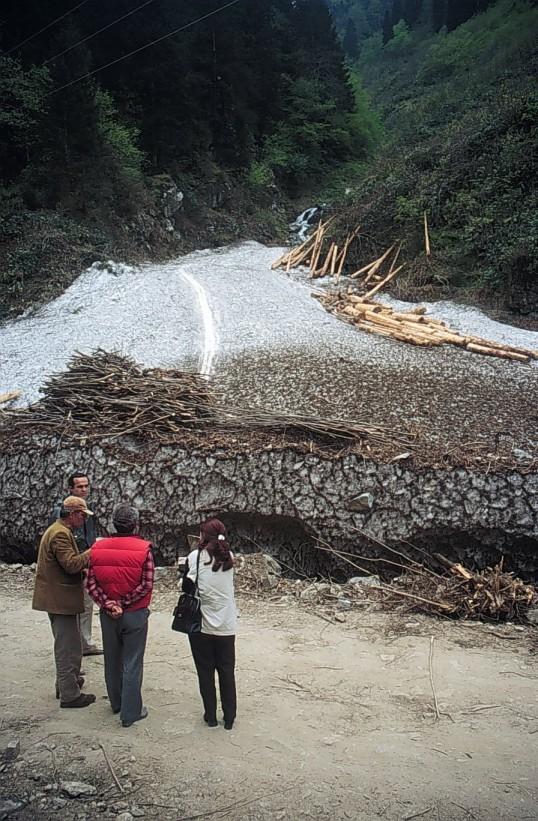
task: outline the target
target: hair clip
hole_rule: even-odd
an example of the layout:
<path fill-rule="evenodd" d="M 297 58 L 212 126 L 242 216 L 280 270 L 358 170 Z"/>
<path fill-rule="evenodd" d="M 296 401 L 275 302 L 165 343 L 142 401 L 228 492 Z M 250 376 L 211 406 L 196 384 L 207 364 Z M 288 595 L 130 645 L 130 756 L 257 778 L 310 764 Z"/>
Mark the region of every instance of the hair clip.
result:
<path fill-rule="evenodd" d="M 219 539 L 217 540 L 221 540 L 223 541 L 225 540 L 225 536 L 221 534 L 219 534 L 217 538 Z"/>

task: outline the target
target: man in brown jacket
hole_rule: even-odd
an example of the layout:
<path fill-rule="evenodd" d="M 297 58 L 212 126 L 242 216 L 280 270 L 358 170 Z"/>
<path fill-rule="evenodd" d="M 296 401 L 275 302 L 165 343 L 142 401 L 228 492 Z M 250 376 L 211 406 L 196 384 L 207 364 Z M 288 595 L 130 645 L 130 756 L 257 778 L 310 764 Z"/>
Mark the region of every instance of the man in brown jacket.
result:
<path fill-rule="evenodd" d="M 62 708 L 85 707 L 95 701 L 95 695 L 81 693 L 82 680 L 80 674 L 82 647 L 77 615 L 84 611 L 82 570 L 89 565 L 90 549 L 80 554 L 72 531 L 83 526 L 85 517 L 93 515 L 82 498 L 69 496 L 62 503 L 59 519 L 47 528 L 40 542 L 32 607 L 36 610 L 48 612 L 54 638 L 54 649 L 56 668 L 56 692 Z"/>

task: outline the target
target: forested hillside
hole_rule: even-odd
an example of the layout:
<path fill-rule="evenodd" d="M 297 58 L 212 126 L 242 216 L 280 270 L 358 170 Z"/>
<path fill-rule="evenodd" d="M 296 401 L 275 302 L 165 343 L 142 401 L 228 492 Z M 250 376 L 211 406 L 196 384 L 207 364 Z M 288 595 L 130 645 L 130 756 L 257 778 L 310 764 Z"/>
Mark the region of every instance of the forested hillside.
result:
<path fill-rule="evenodd" d="M 155 209 L 173 182 L 182 193 L 183 229 L 188 233 L 188 220 L 208 224 L 222 220 L 222 213 L 212 217 L 207 208 L 243 216 L 260 194 L 275 185 L 290 197 L 309 189 L 340 163 L 365 156 L 368 141 L 356 112 L 355 97 L 328 10 L 322 0 L 182 0 L 85 0 L 74 7 L 73 0 L 20 0 L 3 9 L 0 32 L 0 163 L 4 293 L 9 295 L 54 276 L 54 259 L 70 246 L 88 246 L 88 260 L 104 253 L 113 226 L 125 240 L 125 228 L 144 208 L 146 219 L 138 222 L 143 247 L 155 244 Z M 169 219 L 166 230 L 173 237 L 178 235 Z M 240 234 L 230 223 L 230 239 Z M 225 231 L 215 236 L 216 241 L 226 239 Z M 233 202 L 236 190 L 241 192 L 238 203 Z"/>
<path fill-rule="evenodd" d="M 386 135 L 378 142 L 378 157 L 347 185 L 353 189 L 345 205 L 347 220 L 361 223 L 366 233 L 386 248 L 393 240 L 403 239 L 408 262 L 408 292 L 420 285 L 434 293 L 470 292 L 499 297 L 508 307 L 525 312 L 538 310 L 536 264 L 538 237 L 536 166 L 538 98 L 535 81 L 537 65 L 538 13 L 537 3 L 520 0 L 390 0 L 377 32 L 359 38 L 356 58 L 349 57 L 378 110 Z M 345 4 L 351 19 L 355 9 L 369 8 L 369 0 L 330 0 L 340 15 Z M 424 211 L 428 216 L 432 238 L 433 257 L 426 265 L 422 224 Z M 340 31 L 345 42 L 346 21 L 341 18 Z"/>

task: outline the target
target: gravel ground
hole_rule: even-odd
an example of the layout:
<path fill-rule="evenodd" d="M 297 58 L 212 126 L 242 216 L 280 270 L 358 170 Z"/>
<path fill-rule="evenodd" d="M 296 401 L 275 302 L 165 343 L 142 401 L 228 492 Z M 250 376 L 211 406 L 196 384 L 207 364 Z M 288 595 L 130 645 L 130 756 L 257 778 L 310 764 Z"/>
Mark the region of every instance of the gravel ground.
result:
<path fill-rule="evenodd" d="M 196 369 L 207 366 L 227 392 L 231 402 L 263 405 L 292 412 L 318 412 L 324 415 L 360 417 L 381 424 L 410 429 L 442 449 L 484 447 L 494 454 L 499 450 L 522 452 L 514 457 L 528 463 L 537 451 L 538 363 L 526 365 L 487 358 L 451 347 L 423 349 L 362 333 L 327 313 L 311 295 L 312 284 L 301 270 L 290 275 L 269 269 L 272 261 L 284 251 L 250 242 L 231 247 L 196 252 L 171 263 L 133 268 L 111 265 L 89 269 L 59 298 L 37 312 L 0 327 L 0 390 L 22 389 L 24 402 L 34 401 L 46 375 L 63 368 L 74 350 L 89 351 L 99 346 L 128 354 L 147 365 Z M 444 302 L 427 305 L 429 315 L 445 320 L 459 330 L 524 347 L 538 348 L 538 333 L 497 323 L 475 309 Z"/>
<path fill-rule="evenodd" d="M 3 664 L 0 669 L 0 751 L 18 740 L 21 752 L 13 762 L 0 762 L 0 817 L 15 804 L 11 817 L 21 821 L 133 821 L 133 817 L 169 821 L 186 821 L 199 817 L 232 819 L 236 821 L 400 821 L 417 817 L 430 821 L 523 821 L 537 818 L 536 757 L 538 751 L 536 685 L 538 670 L 531 631 L 508 625 L 489 626 L 431 619 L 415 613 L 388 614 L 371 607 L 355 606 L 344 612 L 269 591 L 238 596 L 240 614 L 237 647 L 238 717 L 231 732 L 204 725 L 195 672 L 186 637 L 170 631 L 172 603 L 177 599 L 174 581 L 158 573 L 145 658 L 143 694 L 149 713 L 147 720 L 123 729 L 111 712 L 104 685 L 102 656 L 85 658 L 86 690 L 95 694 L 98 700 L 87 710 L 60 710 L 54 696 L 52 638 L 47 616 L 29 608 L 33 579 L 29 570 L 0 567 L 0 603 Z"/>

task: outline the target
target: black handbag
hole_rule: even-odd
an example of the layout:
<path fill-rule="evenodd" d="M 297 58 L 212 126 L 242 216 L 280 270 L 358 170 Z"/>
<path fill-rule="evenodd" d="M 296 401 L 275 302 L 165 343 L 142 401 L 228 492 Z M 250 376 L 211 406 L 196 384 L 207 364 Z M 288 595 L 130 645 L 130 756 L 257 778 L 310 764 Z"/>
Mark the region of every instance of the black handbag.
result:
<path fill-rule="evenodd" d="M 172 630 L 188 634 L 201 632 L 201 626 L 202 618 L 199 595 L 198 594 L 198 578 L 200 555 L 200 551 L 198 551 L 196 570 L 195 588 L 193 593 L 182 592 L 179 597 L 178 603 L 174 609 L 173 614 Z"/>

